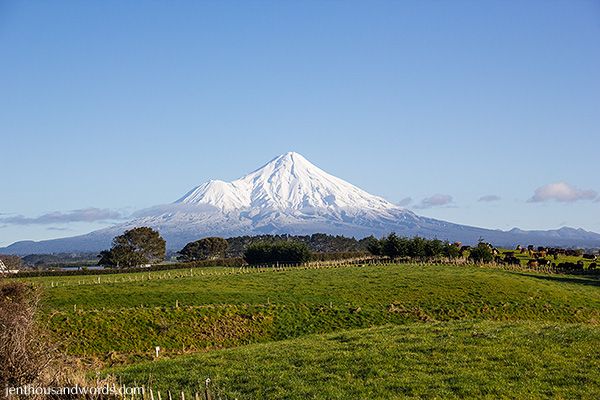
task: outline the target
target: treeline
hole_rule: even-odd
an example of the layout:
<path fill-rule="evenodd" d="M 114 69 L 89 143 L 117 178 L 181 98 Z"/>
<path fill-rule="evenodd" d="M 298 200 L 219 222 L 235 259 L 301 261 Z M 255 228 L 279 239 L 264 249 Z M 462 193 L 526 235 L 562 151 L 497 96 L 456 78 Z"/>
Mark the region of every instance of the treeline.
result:
<path fill-rule="evenodd" d="M 295 241 L 279 241 L 277 242 L 257 242 L 249 245 L 244 252 L 244 258 L 246 262 L 251 265 L 286 263 L 292 263 L 299 264 L 308 262 L 311 257 L 311 252 L 306 243 Z"/>
<path fill-rule="evenodd" d="M 427 239 L 417 236 L 411 238 L 398 236 L 394 232 L 386 237 L 379 239 L 372 237 L 367 237 L 367 250 L 374 255 L 388 257 L 392 259 L 407 258 L 413 259 L 456 258 L 460 257 L 461 253 L 460 245 L 456 244 L 452 244 L 447 241 L 443 241 L 436 239 Z"/>
<path fill-rule="evenodd" d="M 228 247 L 225 253 L 227 257 L 241 257 L 250 245 L 256 243 L 269 243 L 290 241 L 295 242 L 305 243 L 312 253 L 354 253 L 367 252 L 367 245 L 370 238 L 366 238 L 358 240 L 353 237 L 347 237 L 339 235 L 331 235 L 320 233 L 309 235 L 289 235 L 285 234 L 279 235 L 269 235 L 241 236 L 226 239 Z"/>
<path fill-rule="evenodd" d="M 250 264 L 263 264 L 280 262 L 287 263 L 300 263 L 312 260 L 329 260 L 338 259 L 349 256 L 355 257 L 361 254 L 367 254 L 367 245 L 372 237 L 359 240 L 342 236 L 336 236 L 324 234 L 313 234 L 304 236 L 282 235 L 271 235 L 243 236 L 226 239 L 218 237 L 207 237 L 186 244 L 178 253 L 178 260 L 184 262 L 193 262 L 223 258 L 243 258 Z M 111 249 L 100 252 L 98 264 L 106 267 L 127 268 L 159 263 L 165 260 L 166 252 L 165 242 L 159 232 L 147 227 L 140 227 L 129 230 L 114 238 Z"/>

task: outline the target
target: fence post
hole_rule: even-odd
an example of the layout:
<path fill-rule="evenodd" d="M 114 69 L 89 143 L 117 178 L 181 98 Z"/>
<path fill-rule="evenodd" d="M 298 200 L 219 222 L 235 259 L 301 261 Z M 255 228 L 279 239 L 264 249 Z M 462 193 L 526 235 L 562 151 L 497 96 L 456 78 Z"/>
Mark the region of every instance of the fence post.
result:
<path fill-rule="evenodd" d="M 209 385 L 211 381 L 210 378 L 207 378 L 205 381 L 205 400 L 212 400 L 209 390 Z"/>

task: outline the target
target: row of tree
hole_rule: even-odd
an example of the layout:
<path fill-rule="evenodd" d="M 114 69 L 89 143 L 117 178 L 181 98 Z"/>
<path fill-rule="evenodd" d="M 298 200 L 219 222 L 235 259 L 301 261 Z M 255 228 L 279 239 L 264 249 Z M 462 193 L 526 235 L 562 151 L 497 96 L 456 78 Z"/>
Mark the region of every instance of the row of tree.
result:
<path fill-rule="evenodd" d="M 165 260 L 166 244 L 158 232 L 148 227 L 133 228 L 114 238 L 111 249 L 100 252 L 100 265 L 125 268 L 159 262 Z M 440 258 L 454 259 L 461 256 L 460 245 L 454 244 L 436 239 L 427 239 L 420 237 L 402 237 L 393 233 L 381 239 L 370 236 L 357 242 L 373 255 L 388 257 L 392 259 L 406 258 L 421 260 Z M 306 240 L 296 240 L 296 237 L 267 235 L 261 236 L 262 240 L 250 241 L 245 247 L 242 254 L 245 261 L 251 264 L 299 263 L 310 261 L 312 252 Z M 208 237 L 187 244 L 179 253 L 178 260 L 186 262 L 225 258 L 229 247 L 228 240 L 217 237 Z M 470 258 L 477 262 L 491 262 L 493 258 L 492 247 L 488 244 L 482 242 L 470 250 Z M 342 241 L 341 237 L 319 234 L 303 237 L 308 240 L 324 242 L 331 240 Z M 247 242 L 248 237 L 240 237 Z"/>
<path fill-rule="evenodd" d="M 277 242 L 259 242 L 249 245 L 244 252 L 244 257 L 245 261 L 252 265 L 285 263 L 296 264 L 308 262 L 311 258 L 311 251 L 305 243 L 294 241 L 281 241 Z"/>
<path fill-rule="evenodd" d="M 339 235 L 332 235 L 321 233 L 317 233 L 310 235 L 290 235 L 286 234 L 276 235 L 264 234 L 266 235 L 244 236 L 233 237 L 227 239 L 228 246 L 226 253 L 226 257 L 242 257 L 248 247 L 253 244 L 266 242 L 271 243 L 286 241 L 290 241 L 304 243 L 313 253 L 342 253 L 363 252 L 367 251 L 368 238 L 361 239 L 359 240 L 353 237 L 347 237 Z"/>
<path fill-rule="evenodd" d="M 456 245 L 436 239 L 431 240 L 416 236 L 411 238 L 398 236 L 394 232 L 385 237 L 378 240 L 372 236 L 368 238 L 367 249 L 371 254 L 379 256 L 385 256 L 394 259 L 400 258 L 423 259 L 432 259 L 437 257 L 456 258 L 460 256 L 460 248 Z"/>

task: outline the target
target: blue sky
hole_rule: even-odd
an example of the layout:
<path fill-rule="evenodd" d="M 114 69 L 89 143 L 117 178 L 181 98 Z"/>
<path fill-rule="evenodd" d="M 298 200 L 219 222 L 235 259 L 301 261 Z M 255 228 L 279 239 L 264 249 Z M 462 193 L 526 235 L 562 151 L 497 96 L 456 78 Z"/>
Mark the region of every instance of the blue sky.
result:
<path fill-rule="evenodd" d="M 593 1 L 531 1 L 527 2 L 345 1 L 143 2 L 135 1 L 69 2 L 0 2 L 0 158 L 2 178 L 0 197 L 0 246 L 19 240 L 70 236 L 106 226 L 136 210 L 176 200 L 194 186 L 208 179 L 235 179 L 284 152 L 296 150 L 321 168 L 362 188 L 428 216 L 489 228 L 549 229 L 567 225 L 600 232 L 599 171 L 600 139 L 600 3 Z"/>

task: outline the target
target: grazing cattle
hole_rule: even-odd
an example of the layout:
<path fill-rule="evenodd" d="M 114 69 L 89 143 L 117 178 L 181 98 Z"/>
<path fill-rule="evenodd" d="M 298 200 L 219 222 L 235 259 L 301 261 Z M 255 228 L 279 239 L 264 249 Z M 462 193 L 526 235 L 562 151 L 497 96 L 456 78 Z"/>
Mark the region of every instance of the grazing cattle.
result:
<path fill-rule="evenodd" d="M 531 268 L 537 268 L 539 265 L 537 260 L 531 259 L 527 262 L 527 266 Z"/>
<path fill-rule="evenodd" d="M 597 263 L 596 262 L 592 262 L 588 267 L 589 270 L 595 270 L 597 266 Z"/>
<path fill-rule="evenodd" d="M 505 257 L 513 257 L 514 255 L 514 251 L 509 251 L 504 253 Z"/>
<path fill-rule="evenodd" d="M 567 271 L 576 271 L 583 270 L 583 263 L 584 262 L 580 261 L 576 263 L 570 262 L 563 262 L 559 264 L 558 264 L 557 268 L 560 269 Z"/>
<path fill-rule="evenodd" d="M 558 270 L 559 269 L 569 271 L 569 270 L 573 270 L 576 268 L 576 264 L 571 262 L 562 262 L 557 265 Z"/>
<path fill-rule="evenodd" d="M 522 245 L 517 245 L 515 249 L 516 251 L 520 251 L 522 247 L 520 246 Z"/>
<path fill-rule="evenodd" d="M 510 265 L 520 265 L 520 262 L 518 258 L 512 255 L 508 255 L 504 257 L 504 262 Z"/>
<path fill-rule="evenodd" d="M 565 250 L 565 255 L 570 256 L 580 257 L 583 253 L 583 251 L 578 249 L 569 249 Z"/>
<path fill-rule="evenodd" d="M 537 261 L 539 266 L 546 267 L 550 267 L 552 263 L 550 262 L 552 261 L 543 258 L 535 260 Z"/>
<path fill-rule="evenodd" d="M 597 256 L 593 254 L 583 254 L 583 258 L 585 259 L 592 260 L 596 260 Z"/>
<path fill-rule="evenodd" d="M 520 250 L 520 254 L 523 254 L 527 252 L 528 251 L 524 248 L 521 248 Z"/>

